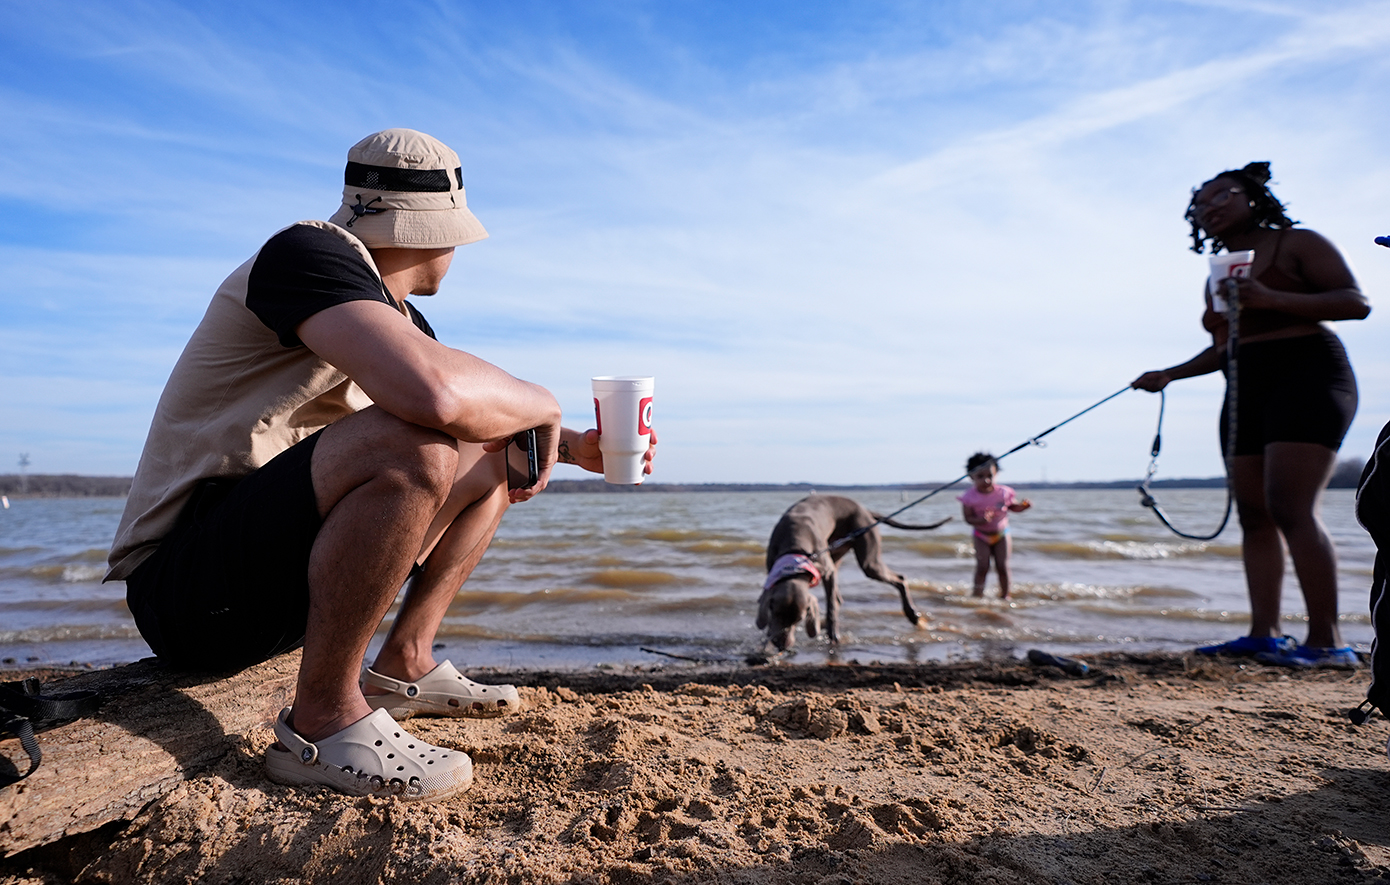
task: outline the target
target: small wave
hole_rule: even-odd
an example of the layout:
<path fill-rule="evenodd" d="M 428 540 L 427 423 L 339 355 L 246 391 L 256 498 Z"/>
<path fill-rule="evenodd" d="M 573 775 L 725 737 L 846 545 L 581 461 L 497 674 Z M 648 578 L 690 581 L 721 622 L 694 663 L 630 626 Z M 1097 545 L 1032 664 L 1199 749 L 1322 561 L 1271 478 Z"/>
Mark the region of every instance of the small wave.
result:
<path fill-rule="evenodd" d="M 518 549 L 530 552 L 536 550 L 538 546 L 538 539 L 534 537 L 504 538 L 497 537 L 489 544 L 490 549 Z M 543 542 L 545 550 L 554 550 L 571 548 L 579 545 L 579 542 L 553 536 L 546 536 Z"/>
<path fill-rule="evenodd" d="M 725 612 L 747 600 L 741 599 L 735 599 L 723 594 L 713 596 L 695 597 L 656 603 L 644 606 L 644 611 L 650 612 L 679 614 L 684 613 Z"/>
<path fill-rule="evenodd" d="M 0 646 L 26 644 L 38 644 L 50 642 L 141 639 L 140 635 L 133 622 L 123 624 L 117 623 L 82 625 L 68 625 L 37 627 L 19 630 L 0 630 Z"/>
<path fill-rule="evenodd" d="M 583 581 L 599 586 L 617 588 L 640 587 L 655 587 L 691 583 L 691 581 L 663 571 L 609 568 L 591 574 Z"/>
<path fill-rule="evenodd" d="M 66 563 L 36 566 L 28 570 L 29 576 L 45 581 L 57 583 L 75 583 L 98 582 L 104 577 L 106 569 L 102 566 L 95 566 Z"/>
<path fill-rule="evenodd" d="M 671 528 L 673 529 L 658 529 L 636 532 L 624 533 L 644 540 L 682 543 L 712 541 L 716 542 L 730 540 L 725 536 L 721 534 L 697 530 Z"/>
<path fill-rule="evenodd" d="M 1225 610 L 1209 610 L 1181 607 L 1170 607 L 1154 608 L 1119 605 L 1106 605 L 1094 603 L 1082 603 L 1074 607 L 1078 612 L 1122 619 L 1137 617 L 1159 617 L 1169 620 L 1192 622 L 1215 623 L 1248 622 L 1250 615 L 1245 612 Z"/>
<path fill-rule="evenodd" d="M 1133 597 L 1150 588 L 1126 586 L 1113 586 L 1068 582 L 1052 583 L 1016 582 L 1012 584 L 1008 604 L 1014 608 L 1038 604 L 1087 600 L 1125 600 Z M 992 587 L 987 597 L 972 597 L 973 586 L 968 584 L 939 584 L 928 581 L 909 580 L 908 585 L 912 591 L 948 604 L 980 605 L 1000 603 Z"/>
<path fill-rule="evenodd" d="M 607 602 L 626 602 L 634 599 L 633 594 L 617 588 L 599 589 L 558 587 L 532 592 L 481 591 L 470 590 L 460 594 L 450 605 L 448 611 L 450 617 L 472 615 L 488 610 L 498 609 L 515 611 L 531 606 L 547 607 L 565 605 L 584 605 Z"/>
<path fill-rule="evenodd" d="M 1215 545 L 1203 542 L 1179 543 L 1098 540 L 1082 542 L 1033 542 L 1016 545 L 1015 549 L 1033 550 L 1047 554 L 1067 558 L 1101 560 L 1105 559 L 1150 560 L 1206 556 L 1237 557 L 1241 555 L 1239 546 Z"/>
<path fill-rule="evenodd" d="M 973 548 L 971 544 L 958 540 L 942 539 L 940 540 L 922 540 L 900 541 L 891 545 L 884 544 L 895 548 L 906 548 L 928 557 L 939 557 L 959 558 L 967 556 L 973 556 Z"/>
<path fill-rule="evenodd" d="M 996 608 L 979 608 L 972 615 L 977 619 L 988 623 L 1006 626 L 1012 626 L 1015 620 L 1009 616 L 1007 612 Z"/>
<path fill-rule="evenodd" d="M 54 599 L 34 598 L 0 601 L 0 615 L 11 619 L 21 617 L 32 612 L 84 612 L 111 613 L 122 619 L 129 617 L 129 612 L 123 594 L 99 598 L 60 598 Z"/>
<path fill-rule="evenodd" d="M 454 622 L 446 619 L 435 634 L 437 640 L 448 639 L 513 639 L 518 638 L 513 636 L 465 622 Z M 387 631 L 387 625 L 383 624 L 378 630 L 378 635 L 384 635 Z"/>
<path fill-rule="evenodd" d="M 1194 591 L 1172 587 L 1140 587 L 1133 594 L 1135 598 L 1203 598 L 1203 595 Z"/>
<path fill-rule="evenodd" d="M 65 566 L 62 572 L 61 581 L 69 583 L 99 582 L 104 576 L 107 569 L 104 564 L 100 566 L 76 565 Z"/>
<path fill-rule="evenodd" d="M 705 540 L 692 544 L 685 548 L 691 552 L 724 554 L 729 553 L 751 553 L 764 554 L 764 545 L 754 541 Z"/>

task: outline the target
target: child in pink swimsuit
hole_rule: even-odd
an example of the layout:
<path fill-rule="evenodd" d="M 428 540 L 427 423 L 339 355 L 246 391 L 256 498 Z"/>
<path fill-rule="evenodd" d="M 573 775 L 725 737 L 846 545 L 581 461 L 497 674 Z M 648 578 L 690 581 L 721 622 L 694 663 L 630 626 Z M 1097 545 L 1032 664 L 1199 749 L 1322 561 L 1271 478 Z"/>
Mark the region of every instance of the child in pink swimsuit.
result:
<path fill-rule="evenodd" d="M 962 503 L 964 520 L 973 527 L 973 540 L 976 557 L 973 596 L 982 598 L 991 558 L 995 561 L 999 581 L 1001 598 L 1008 598 L 1010 591 L 1009 561 L 1011 549 L 1008 526 L 1008 513 L 1028 510 L 1032 504 L 1027 500 L 1018 500 L 1012 488 L 993 482 L 998 469 L 995 459 L 988 453 L 978 452 L 968 459 L 966 469 L 974 487 L 957 497 Z"/>

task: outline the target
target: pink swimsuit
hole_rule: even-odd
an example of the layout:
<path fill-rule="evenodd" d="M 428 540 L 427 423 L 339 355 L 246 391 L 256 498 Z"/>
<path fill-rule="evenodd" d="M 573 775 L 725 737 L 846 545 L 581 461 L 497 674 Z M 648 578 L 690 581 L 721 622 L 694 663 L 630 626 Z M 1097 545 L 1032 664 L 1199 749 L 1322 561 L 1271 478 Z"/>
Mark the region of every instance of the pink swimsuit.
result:
<path fill-rule="evenodd" d="M 972 487 L 959 496 L 958 500 L 978 513 L 982 513 L 987 510 L 995 510 L 995 516 L 987 522 L 974 528 L 974 535 L 993 546 L 1008 532 L 1008 507 L 1017 501 L 1015 490 L 1007 486 L 996 484 L 990 493 L 982 493 Z"/>

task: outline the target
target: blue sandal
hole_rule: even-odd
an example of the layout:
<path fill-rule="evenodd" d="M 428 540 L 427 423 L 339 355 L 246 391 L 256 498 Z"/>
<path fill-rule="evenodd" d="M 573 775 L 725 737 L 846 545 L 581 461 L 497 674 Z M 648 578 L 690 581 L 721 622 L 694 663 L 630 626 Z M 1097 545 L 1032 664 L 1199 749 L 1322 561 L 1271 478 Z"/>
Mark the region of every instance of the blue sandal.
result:
<path fill-rule="evenodd" d="M 1195 652 L 1205 655 L 1239 657 L 1255 657 L 1265 654 L 1277 654 L 1295 649 L 1297 644 L 1293 637 L 1288 636 L 1272 637 L 1260 637 L 1245 636 L 1220 644 L 1198 647 Z"/>
<path fill-rule="evenodd" d="M 1314 647 L 1303 645 L 1298 645 L 1290 649 L 1285 649 L 1256 655 L 1256 659 L 1263 663 L 1300 669 L 1319 668 L 1350 670 L 1358 669 L 1361 665 L 1359 657 L 1351 646 L 1335 647 Z"/>

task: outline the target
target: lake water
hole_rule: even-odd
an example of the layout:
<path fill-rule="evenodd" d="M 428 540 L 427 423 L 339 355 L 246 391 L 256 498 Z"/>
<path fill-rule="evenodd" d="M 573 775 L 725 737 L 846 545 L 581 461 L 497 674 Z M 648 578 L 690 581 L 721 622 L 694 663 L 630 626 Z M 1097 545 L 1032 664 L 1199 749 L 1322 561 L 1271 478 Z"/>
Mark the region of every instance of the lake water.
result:
<path fill-rule="evenodd" d="M 803 492 L 641 492 L 633 494 L 549 493 L 509 511 L 493 546 L 450 610 L 440 633 L 443 654 L 462 666 L 565 669 L 669 662 L 660 653 L 712 660 L 740 660 L 762 644 L 753 623 L 764 570 L 765 543 L 778 518 Z M 1106 649 L 1179 650 L 1245 633 L 1249 612 L 1235 524 L 1213 543 L 1186 541 L 1166 531 L 1130 490 L 1042 490 L 1026 491 L 1035 508 L 1012 517 L 1014 598 L 1000 602 L 992 572 L 985 600 L 970 598 L 973 558 L 967 526 L 959 519 L 956 489 L 942 493 L 900 517 L 916 523 L 957 516 L 934 533 L 883 528 L 885 563 L 904 575 L 931 628 L 917 631 L 902 616 L 894 589 L 864 577 L 850 556 L 842 568 L 844 660 L 907 662 L 1021 654 L 1030 647 L 1074 654 Z M 101 584 L 105 555 L 125 501 L 113 498 L 17 499 L 0 512 L 0 660 L 4 666 L 123 663 L 150 655 L 124 606 L 124 583 Z M 1375 547 L 1353 518 L 1351 490 L 1328 491 L 1323 514 L 1338 549 L 1343 638 L 1365 651 L 1373 636 L 1366 607 Z M 1164 490 L 1157 495 L 1173 521 L 1190 533 L 1210 532 L 1219 522 L 1226 498 L 1220 489 Z M 921 492 L 841 491 L 879 512 L 892 512 Z M 1303 603 L 1290 567 L 1284 595 L 1286 631 L 1302 639 Z M 796 662 L 824 661 L 828 647 L 799 636 Z"/>

